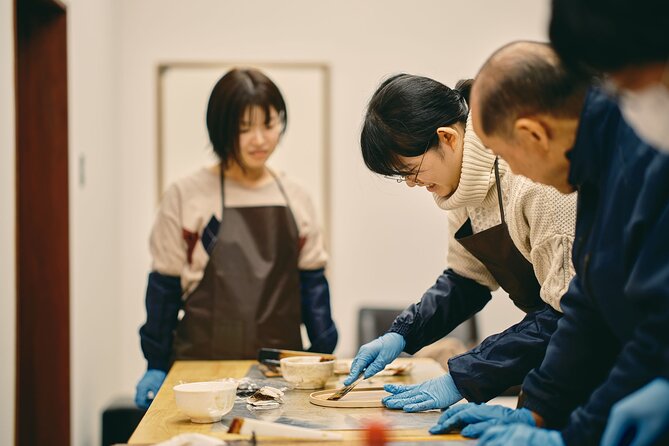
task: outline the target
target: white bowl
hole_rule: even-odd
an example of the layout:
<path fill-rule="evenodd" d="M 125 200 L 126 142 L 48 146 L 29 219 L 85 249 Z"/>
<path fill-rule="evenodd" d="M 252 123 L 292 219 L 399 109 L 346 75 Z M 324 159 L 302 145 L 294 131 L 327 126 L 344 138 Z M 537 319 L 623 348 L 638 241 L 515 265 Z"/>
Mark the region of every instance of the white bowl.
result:
<path fill-rule="evenodd" d="M 319 389 L 324 387 L 326 382 L 334 373 L 334 360 L 330 360 L 321 362 L 321 356 L 295 356 L 293 357 L 284 358 L 280 361 L 283 378 L 290 383 L 294 384 L 296 389 Z"/>
<path fill-rule="evenodd" d="M 192 422 L 199 423 L 212 423 L 220 421 L 222 417 L 232 409 L 235 400 L 237 384 L 234 380 L 222 381 L 198 382 L 180 384 L 173 387 L 174 392 L 178 409 L 191 419 Z"/>

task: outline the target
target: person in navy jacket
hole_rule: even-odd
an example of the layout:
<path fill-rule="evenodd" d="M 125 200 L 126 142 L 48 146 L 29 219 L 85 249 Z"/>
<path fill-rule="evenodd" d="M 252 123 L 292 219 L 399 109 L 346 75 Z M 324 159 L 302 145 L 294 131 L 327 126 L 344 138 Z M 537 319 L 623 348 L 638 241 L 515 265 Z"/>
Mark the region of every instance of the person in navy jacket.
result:
<path fill-rule="evenodd" d="M 595 86 L 586 95 L 578 122 L 535 114 L 524 105 L 534 99 L 513 86 L 527 81 L 528 73 L 525 64 L 544 60 L 544 69 L 531 71 L 535 79 L 549 78 L 554 70 L 564 69 L 550 46 L 538 43 L 518 42 L 498 50 L 481 69 L 472 93 L 474 124 L 486 145 L 506 160 L 514 171 L 567 192 L 578 190 L 577 221 L 573 257 L 576 275 L 561 302 L 564 315 L 551 339 L 542 365 L 530 373 L 523 384 L 525 399 L 522 409 L 512 410 L 491 406 L 471 404 L 456 406 L 445 412 L 440 420 L 441 432 L 466 425 L 462 435 L 479 436 L 485 431 L 480 444 L 580 445 L 599 444 L 612 405 L 643 387 L 658 376 L 669 377 L 669 360 L 663 354 L 669 345 L 669 265 L 666 260 L 669 247 L 669 158 L 644 142 L 624 120 L 616 103 Z M 556 132 L 546 133 L 544 124 L 552 120 Z M 508 136 L 500 137 L 506 131 L 512 132 L 514 144 L 510 144 Z M 513 66 L 500 76 L 500 65 Z M 658 439 L 659 444 L 666 444 L 667 439 Z M 494 104 L 507 104 L 495 109 Z"/>
<path fill-rule="evenodd" d="M 553 0 L 549 29 L 550 41 L 563 61 L 572 71 L 583 72 L 606 73 L 610 88 L 617 100 L 624 118 L 641 138 L 659 150 L 669 153 L 669 8 L 665 0 L 643 0 L 636 2 L 631 9 L 629 0 Z M 630 430 L 635 432 L 633 446 L 648 446 L 669 431 L 669 379 L 659 376 L 646 386 L 616 403 L 611 410 L 601 445 L 619 445 Z M 669 352 L 665 351 L 664 355 L 669 357 Z"/>

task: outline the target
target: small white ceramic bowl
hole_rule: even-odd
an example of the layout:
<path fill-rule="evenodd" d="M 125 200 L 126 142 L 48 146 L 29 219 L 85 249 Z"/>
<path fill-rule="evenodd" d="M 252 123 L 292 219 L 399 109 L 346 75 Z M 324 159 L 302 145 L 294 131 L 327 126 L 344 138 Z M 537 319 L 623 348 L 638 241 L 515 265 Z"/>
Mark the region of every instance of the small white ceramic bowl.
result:
<path fill-rule="evenodd" d="M 177 408 L 192 420 L 192 422 L 199 423 L 212 423 L 220 421 L 222 417 L 230 411 L 234 404 L 236 393 L 237 383 L 231 379 L 227 381 L 195 382 L 176 385 L 173 389 L 175 395 Z"/>
<path fill-rule="evenodd" d="M 319 389 L 324 387 L 326 382 L 334 373 L 334 360 L 330 360 L 321 362 L 321 356 L 295 356 L 293 357 L 284 358 L 280 361 L 283 378 L 290 383 L 294 384 L 296 389 Z"/>

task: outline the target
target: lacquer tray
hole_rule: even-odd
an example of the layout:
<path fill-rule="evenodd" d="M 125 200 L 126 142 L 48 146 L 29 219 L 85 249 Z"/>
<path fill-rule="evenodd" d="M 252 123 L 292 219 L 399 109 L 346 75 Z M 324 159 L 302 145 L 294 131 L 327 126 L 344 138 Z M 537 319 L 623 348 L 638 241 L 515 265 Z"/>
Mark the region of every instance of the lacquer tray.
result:
<path fill-rule="evenodd" d="M 380 387 L 365 387 L 367 388 L 354 389 L 339 400 L 333 401 L 327 399 L 339 389 L 331 389 L 314 392 L 309 395 L 309 401 L 313 404 L 326 407 L 343 408 L 380 408 L 384 407 L 381 399 L 391 394 Z"/>

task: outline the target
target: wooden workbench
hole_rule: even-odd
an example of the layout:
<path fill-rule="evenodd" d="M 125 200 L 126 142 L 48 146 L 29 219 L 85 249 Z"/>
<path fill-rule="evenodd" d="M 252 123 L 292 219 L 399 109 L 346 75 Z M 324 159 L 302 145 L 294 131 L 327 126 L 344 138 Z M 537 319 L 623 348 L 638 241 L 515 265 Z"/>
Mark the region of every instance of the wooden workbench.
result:
<path fill-rule="evenodd" d="M 151 406 L 130 439 L 128 444 L 152 444 L 166 440 L 176 435 L 188 432 L 200 433 L 228 440 L 247 439 L 248 436 L 228 434 L 221 427 L 221 423 L 207 424 L 199 424 L 193 423 L 177 409 L 172 387 L 182 382 L 204 381 L 225 378 L 243 378 L 256 361 L 177 361 L 168 374 L 165 381 Z M 410 384 L 424 381 L 445 372 L 433 360 L 422 358 L 411 358 L 414 368 L 411 374 L 403 377 L 388 378 L 389 381 Z M 391 440 L 405 442 L 419 442 L 453 440 L 455 445 L 465 438 L 458 435 L 430 435 L 425 427 L 420 429 L 395 429 L 389 432 Z M 345 440 L 341 442 L 325 442 L 332 445 L 349 444 L 362 444 L 360 430 L 336 430 L 343 434 Z M 403 416 L 410 422 L 412 414 L 384 409 L 355 409 L 359 411 L 393 412 L 392 417 Z M 295 441 L 258 437 L 259 443 L 269 442 L 275 445 L 294 444 Z M 300 445 L 316 444 L 323 446 L 323 442 L 308 442 L 300 441 Z"/>

